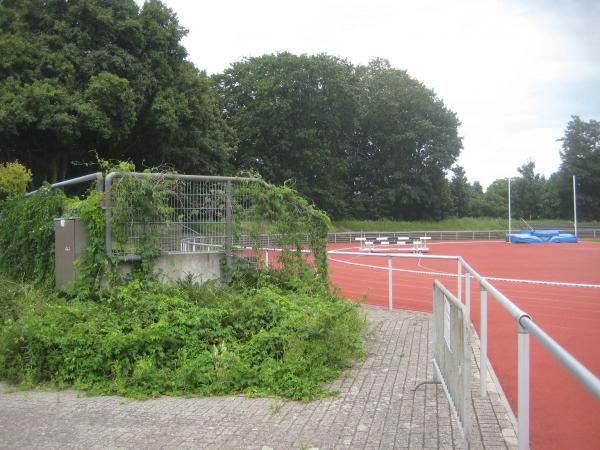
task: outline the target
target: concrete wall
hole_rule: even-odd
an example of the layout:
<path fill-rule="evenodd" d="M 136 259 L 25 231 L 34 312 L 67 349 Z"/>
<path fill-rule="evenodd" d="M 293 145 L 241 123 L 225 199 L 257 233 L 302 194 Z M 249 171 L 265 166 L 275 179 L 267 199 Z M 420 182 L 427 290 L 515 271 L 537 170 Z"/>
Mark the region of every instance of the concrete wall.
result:
<path fill-rule="evenodd" d="M 221 262 L 225 255 L 222 251 L 221 253 L 176 253 L 166 254 L 153 259 L 153 271 L 157 280 L 163 282 L 180 280 L 192 276 L 193 280 L 200 283 L 210 280 L 222 280 L 222 269 Z M 126 262 L 122 262 L 118 264 L 123 275 L 131 273 L 131 264 Z"/>
<path fill-rule="evenodd" d="M 157 257 L 153 262 L 153 270 L 159 281 L 172 281 L 184 279 L 191 275 L 196 282 L 201 283 L 210 280 L 221 279 L 222 275 L 221 261 L 225 258 L 225 253 L 173 253 Z"/>

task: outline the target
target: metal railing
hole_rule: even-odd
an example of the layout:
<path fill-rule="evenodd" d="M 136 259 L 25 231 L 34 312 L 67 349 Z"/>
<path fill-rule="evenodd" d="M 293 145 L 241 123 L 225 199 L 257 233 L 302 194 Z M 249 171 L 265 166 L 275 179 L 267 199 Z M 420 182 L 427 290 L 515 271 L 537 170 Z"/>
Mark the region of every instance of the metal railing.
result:
<path fill-rule="evenodd" d="M 92 181 L 96 181 L 96 189 L 101 192 L 104 190 L 104 178 L 101 172 L 90 174 L 79 177 L 58 182 L 54 183 L 49 186 L 52 189 L 63 187 L 71 186 Z M 35 190 L 24 194 L 28 196 L 35 194 L 39 190 Z"/>
<path fill-rule="evenodd" d="M 410 239 L 418 239 L 422 237 L 428 237 L 436 241 L 471 241 L 482 240 L 486 241 L 497 240 L 504 240 L 509 230 L 455 230 L 453 231 L 419 231 L 393 232 L 389 231 L 371 232 L 334 232 L 328 233 L 328 242 L 333 244 L 342 243 L 356 243 L 356 238 L 362 238 L 375 239 L 379 237 L 388 237 L 392 238 L 407 237 Z M 594 228 L 584 228 L 578 227 L 578 238 L 583 239 L 600 239 L 600 229 Z M 569 233 L 574 233 L 574 227 L 554 227 Z"/>
<path fill-rule="evenodd" d="M 518 446 L 519 450 L 525 450 L 529 448 L 530 435 L 530 334 L 584 387 L 600 402 L 600 379 L 575 358 L 538 325 L 534 321 L 529 314 L 522 310 L 477 272 L 461 256 L 443 256 L 416 254 L 400 254 L 394 253 L 380 254 L 331 250 L 328 254 L 337 255 L 362 256 L 373 257 L 386 257 L 388 261 L 388 309 L 393 309 L 392 285 L 393 279 L 393 271 L 392 258 L 457 260 L 457 298 L 462 302 L 463 281 L 465 286 L 464 303 L 469 313 L 471 308 L 471 277 L 479 284 L 480 292 L 480 375 L 481 393 L 483 397 L 487 396 L 488 346 L 488 331 L 487 310 L 488 294 L 508 312 L 515 322 L 518 336 L 518 360 L 517 389 L 518 401 L 517 408 Z"/>

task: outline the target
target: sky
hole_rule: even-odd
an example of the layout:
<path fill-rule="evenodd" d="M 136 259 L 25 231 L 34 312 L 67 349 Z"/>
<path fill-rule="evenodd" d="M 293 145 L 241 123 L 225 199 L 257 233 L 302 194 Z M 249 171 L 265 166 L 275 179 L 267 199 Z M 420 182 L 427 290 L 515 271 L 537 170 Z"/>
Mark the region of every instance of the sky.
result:
<path fill-rule="evenodd" d="M 560 162 L 560 139 L 571 116 L 578 115 L 584 120 L 600 120 L 600 25 L 600 0 L 295 0 L 221 0 L 217 1 L 163 0 L 177 15 L 181 25 L 190 31 L 183 41 L 192 63 L 209 74 L 218 73 L 244 58 L 285 51 L 297 54 L 329 54 L 347 59 L 354 64 L 365 64 L 376 57 L 388 59 L 393 67 L 404 70 L 433 90 L 449 109 L 457 113 L 464 147 L 457 162 L 464 167 L 469 181 L 479 181 L 485 188 L 494 180 L 518 175 L 517 168 L 531 160 L 535 162 L 536 171 L 547 177 L 558 169 Z"/>

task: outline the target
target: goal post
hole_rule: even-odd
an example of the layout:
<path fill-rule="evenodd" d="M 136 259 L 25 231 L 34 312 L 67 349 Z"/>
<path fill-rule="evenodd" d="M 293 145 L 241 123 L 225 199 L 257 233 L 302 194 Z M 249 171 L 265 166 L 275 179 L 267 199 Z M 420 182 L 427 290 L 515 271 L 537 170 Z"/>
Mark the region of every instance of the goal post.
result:
<path fill-rule="evenodd" d="M 468 309 L 440 282 L 436 279 L 433 284 L 433 301 L 432 332 L 433 364 L 436 381 L 441 383 L 448 398 L 452 410 L 456 417 L 463 434 L 465 450 L 469 448 L 472 409 L 471 386 L 472 371 L 471 366 L 470 319 Z"/>

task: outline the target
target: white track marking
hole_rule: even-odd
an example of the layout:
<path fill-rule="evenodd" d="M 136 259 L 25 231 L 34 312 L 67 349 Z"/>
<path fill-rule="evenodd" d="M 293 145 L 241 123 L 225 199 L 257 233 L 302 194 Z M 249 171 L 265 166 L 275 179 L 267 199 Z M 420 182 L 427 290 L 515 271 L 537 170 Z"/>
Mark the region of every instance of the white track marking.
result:
<path fill-rule="evenodd" d="M 576 283 L 551 281 L 518 279 L 484 276 L 485 280 L 492 281 L 508 282 L 517 283 L 534 284 L 569 287 L 576 287 L 600 289 L 600 285 L 596 284 Z M 449 273 L 433 271 L 429 270 L 425 271 L 405 269 L 394 268 L 391 270 L 398 272 L 410 273 L 426 275 L 436 275 L 455 278 L 459 275 L 455 273 Z M 371 265 L 330 258 L 328 260 L 340 263 L 370 268 L 385 270 L 389 270 L 388 267 L 382 266 Z"/>

